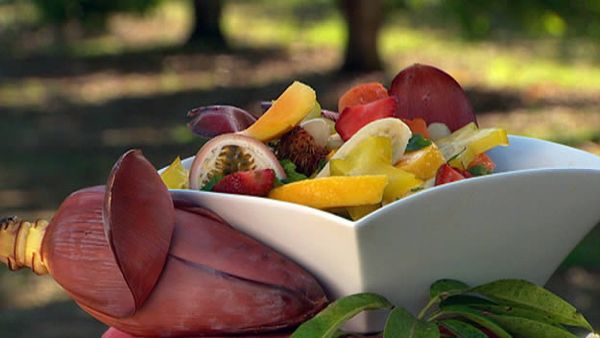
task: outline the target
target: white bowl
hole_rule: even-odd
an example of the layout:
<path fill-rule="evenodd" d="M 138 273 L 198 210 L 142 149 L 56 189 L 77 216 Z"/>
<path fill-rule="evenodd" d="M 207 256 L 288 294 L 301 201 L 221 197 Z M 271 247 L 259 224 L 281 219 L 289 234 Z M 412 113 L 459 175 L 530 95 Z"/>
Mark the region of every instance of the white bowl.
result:
<path fill-rule="evenodd" d="M 414 312 L 427 302 L 429 284 L 440 278 L 455 278 L 474 285 L 502 278 L 521 278 L 543 285 L 562 261 L 581 239 L 600 221 L 600 156 L 546 141 L 510 135 L 510 146 L 497 148 L 488 153 L 497 165 L 497 174 L 452 183 L 417 193 L 386 206 L 355 223 L 329 213 L 300 205 L 263 198 L 187 190 L 173 191 L 180 197 L 211 209 L 235 227 L 283 253 L 303 266 L 317 278 L 332 299 L 360 292 L 376 292 Z M 382 325 L 382 316 L 378 314 L 356 317 L 349 329 L 365 332 L 376 330 Z M 183 162 L 189 166 L 192 158 Z"/>

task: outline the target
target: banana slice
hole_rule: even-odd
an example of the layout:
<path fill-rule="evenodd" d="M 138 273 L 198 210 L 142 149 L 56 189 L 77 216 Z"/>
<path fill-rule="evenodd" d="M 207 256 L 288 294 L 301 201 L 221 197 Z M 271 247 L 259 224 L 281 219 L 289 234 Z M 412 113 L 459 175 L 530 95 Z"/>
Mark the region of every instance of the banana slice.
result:
<path fill-rule="evenodd" d="M 392 142 L 392 147 L 393 151 L 392 156 L 392 164 L 397 162 L 403 155 L 407 144 L 412 134 L 408 126 L 398 118 L 384 118 L 372 122 L 366 125 L 362 128 L 338 149 L 332 159 L 340 159 L 346 157 L 351 150 L 363 140 L 372 136 L 378 136 L 389 137 Z M 329 167 L 329 163 L 327 163 L 316 177 L 324 177 L 330 175 Z"/>

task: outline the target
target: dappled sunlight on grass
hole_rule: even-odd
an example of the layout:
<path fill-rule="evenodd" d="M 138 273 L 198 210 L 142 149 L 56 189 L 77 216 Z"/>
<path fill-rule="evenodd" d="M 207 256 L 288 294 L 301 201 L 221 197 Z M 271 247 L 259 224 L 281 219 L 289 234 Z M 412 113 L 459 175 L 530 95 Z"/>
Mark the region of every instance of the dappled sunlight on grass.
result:
<path fill-rule="evenodd" d="M 573 145 L 577 145 L 588 140 L 600 141 L 600 111 L 585 111 L 577 110 L 566 107 L 554 107 L 542 109 L 523 109 L 515 110 L 510 112 L 492 113 L 485 114 L 478 117 L 481 126 L 488 127 L 495 126 L 505 128 L 509 133 L 528 136 L 550 140 Z"/>

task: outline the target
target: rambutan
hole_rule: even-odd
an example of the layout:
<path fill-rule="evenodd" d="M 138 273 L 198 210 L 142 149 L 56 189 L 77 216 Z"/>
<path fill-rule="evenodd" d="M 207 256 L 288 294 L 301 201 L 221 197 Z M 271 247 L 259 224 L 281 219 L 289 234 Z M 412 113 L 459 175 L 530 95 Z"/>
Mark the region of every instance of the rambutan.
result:
<path fill-rule="evenodd" d="M 289 132 L 283 135 L 276 146 L 275 149 L 276 156 L 281 160 L 288 159 L 296 165 L 297 171 L 309 176 L 319 168 L 320 161 L 325 160 L 326 156 L 328 152 L 326 148 L 316 143 L 312 135 L 299 126 L 297 126 Z"/>

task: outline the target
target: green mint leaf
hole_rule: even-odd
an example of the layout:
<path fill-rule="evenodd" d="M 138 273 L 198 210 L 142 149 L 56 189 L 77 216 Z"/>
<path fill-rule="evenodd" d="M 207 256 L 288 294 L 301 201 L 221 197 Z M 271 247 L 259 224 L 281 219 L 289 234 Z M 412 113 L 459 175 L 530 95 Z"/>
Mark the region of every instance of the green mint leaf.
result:
<path fill-rule="evenodd" d="M 386 299 L 379 295 L 371 293 L 361 293 L 342 298 L 332 303 L 310 320 L 300 325 L 290 338 L 330 338 L 335 336 L 338 328 L 348 320 L 364 310 L 369 310 L 391 308 L 392 304 Z"/>
<path fill-rule="evenodd" d="M 488 338 L 488 335 L 483 332 L 474 326 L 468 323 L 458 320 L 452 319 L 448 319 L 440 322 L 439 324 L 444 327 L 458 338 Z"/>
<path fill-rule="evenodd" d="M 430 299 L 439 298 L 444 299 L 451 295 L 454 295 L 462 293 L 470 289 L 470 286 L 460 281 L 451 279 L 442 279 L 433 283 L 430 287 Z"/>
<path fill-rule="evenodd" d="M 547 290 L 530 282 L 522 280 L 507 279 L 493 282 L 476 287 L 470 291 L 480 294 L 497 302 L 501 302 L 510 305 L 516 305 L 535 310 L 541 313 L 549 316 L 554 320 L 562 324 L 580 327 L 593 331 L 592 327 L 582 314 L 577 311 L 573 306 Z"/>
<path fill-rule="evenodd" d="M 432 144 L 431 140 L 429 140 L 425 138 L 420 134 L 413 134 L 411 138 L 410 138 L 406 147 L 406 151 L 415 151 L 426 147 Z"/>
<path fill-rule="evenodd" d="M 521 337 L 533 337 L 556 338 L 575 338 L 578 337 L 563 328 L 551 325 L 526 318 L 497 315 L 492 315 L 493 320 L 501 325 L 502 327 L 516 336 Z"/>
<path fill-rule="evenodd" d="M 221 175 L 217 174 L 217 175 L 212 176 L 210 180 L 200 189 L 203 191 L 212 191 L 212 190 L 217 183 L 222 179 L 223 179 L 223 175 Z"/>
<path fill-rule="evenodd" d="M 457 305 L 453 305 L 451 306 L 446 306 L 429 319 L 431 320 L 441 318 L 456 317 L 465 319 L 487 329 L 500 338 L 513 338 L 510 334 L 500 326 L 496 322 L 489 318 L 489 314 L 484 311 L 478 311 L 467 306 Z"/>
<path fill-rule="evenodd" d="M 467 171 L 473 175 L 474 176 L 481 176 L 490 174 L 493 173 L 484 166 L 485 165 L 478 164 L 467 169 Z"/>
<path fill-rule="evenodd" d="M 398 307 L 393 309 L 389 315 L 385 325 L 383 338 L 439 338 L 440 334 L 436 324 L 431 322 L 420 320 L 415 317 L 405 309 Z"/>
<path fill-rule="evenodd" d="M 317 170 L 314 172 L 316 173 L 320 172 L 325 166 L 328 162 L 328 160 L 324 158 L 323 158 L 321 159 L 320 159 L 317 166 Z"/>
<path fill-rule="evenodd" d="M 284 170 L 286 174 L 287 178 L 281 181 L 285 184 L 294 182 L 307 179 L 307 176 L 296 171 L 296 166 L 292 161 L 288 159 L 285 159 L 280 161 L 280 163 Z"/>

